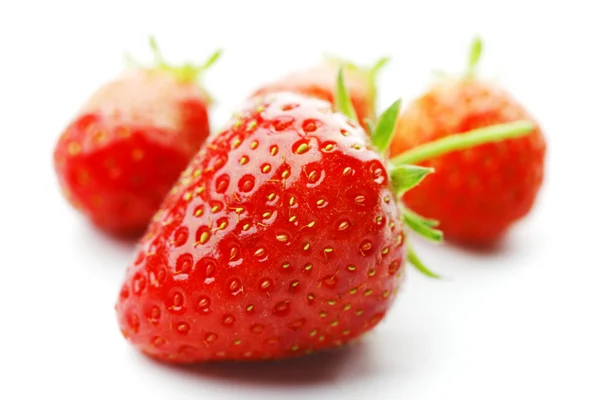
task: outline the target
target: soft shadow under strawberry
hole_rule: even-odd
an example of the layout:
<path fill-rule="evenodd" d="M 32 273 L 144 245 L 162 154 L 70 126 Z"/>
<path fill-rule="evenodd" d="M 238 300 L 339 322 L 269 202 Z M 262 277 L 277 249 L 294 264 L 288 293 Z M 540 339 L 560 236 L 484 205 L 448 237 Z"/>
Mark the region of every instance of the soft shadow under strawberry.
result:
<path fill-rule="evenodd" d="M 156 378 L 185 389 L 190 396 L 205 394 L 206 388 L 213 385 L 237 393 L 245 388 L 259 387 L 277 390 L 282 389 L 286 390 L 302 389 L 320 386 L 354 386 L 373 379 L 394 370 L 398 371 L 395 377 L 395 384 L 401 386 L 416 374 L 425 374 L 430 365 L 435 365 L 440 344 L 418 320 L 407 318 L 401 327 L 382 330 L 346 346 L 299 357 L 275 361 L 233 362 L 214 362 L 195 364 L 168 364 L 134 352 L 137 365 L 148 373 L 157 374 Z"/>
<path fill-rule="evenodd" d="M 291 385 L 324 382 L 332 380 L 339 374 L 344 365 L 350 365 L 360 361 L 365 351 L 365 344 L 359 343 L 354 345 L 301 357 L 275 361 L 253 362 L 217 362 L 201 365 L 181 367 L 210 378 L 219 379 L 230 379 L 281 385 Z"/>
<path fill-rule="evenodd" d="M 205 379 L 257 385 L 278 386 L 291 386 L 314 385 L 339 380 L 341 376 L 364 375 L 364 371 L 375 367 L 369 354 L 368 343 L 359 342 L 340 348 L 321 352 L 306 356 L 273 361 L 251 362 L 238 361 L 214 362 L 187 365 L 167 364 L 148 358 L 149 362 L 168 369 L 180 376 L 191 378 Z"/>

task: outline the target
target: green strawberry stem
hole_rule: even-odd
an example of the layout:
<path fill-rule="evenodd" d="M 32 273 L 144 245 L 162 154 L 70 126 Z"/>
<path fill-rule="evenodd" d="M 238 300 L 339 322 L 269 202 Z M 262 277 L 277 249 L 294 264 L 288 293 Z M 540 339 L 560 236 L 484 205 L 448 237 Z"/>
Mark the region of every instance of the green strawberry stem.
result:
<path fill-rule="evenodd" d="M 466 77 L 474 77 L 476 74 L 476 69 L 482 54 L 483 49 L 483 45 L 482 41 L 480 37 L 476 36 L 473 40 L 470 48 L 468 62 L 467 66 Z"/>
<path fill-rule="evenodd" d="M 464 79 L 471 79 L 476 77 L 477 73 L 477 68 L 480 61 L 483 50 L 483 42 L 479 36 L 475 36 L 472 41 L 469 51 L 465 70 L 463 73 L 462 77 L 457 77 Z M 441 80 L 451 78 L 454 76 L 448 72 L 441 69 L 435 69 L 431 71 L 431 72 L 435 80 Z"/>
<path fill-rule="evenodd" d="M 167 64 L 164 59 L 163 55 L 158 46 L 156 40 L 154 36 L 150 36 L 149 39 L 149 44 L 157 66 L 162 67 L 167 66 Z"/>
<path fill-rule="evenodd" d="M 433 170 L 411 165 L 449 153 L 474 147 L 483 144 L 521 137 L 531 133 L 536 128 L 532 122 L 523 120 L 476 129 L 465 133 L 454 134 L 419 146 L 409 150 L 391 159 L 388 168 L 394 190 L 400 195 L 418 184 Z M 393 135 L 400 106 L 400 100 L 396 100 L 381 116 L 372 130 L 373 145 L 385 156 Z M 404 207 L 403 218 L 406 225 L 415 233 L 431 241 L 438 243 L 443 241 L 443 234 L 441 230 L 436 229 L 437 221 L 425 218 Z M 340 67 L 337 78 L 337 85 L 335 95 L 335 106 L 337 110 L 356 122 L 356 115 L 344 83 L 343 74 L 343 67 Z M 439 278 L 437 274 L 431 272 L 417 256 L 413 249 L 409 248 L 408 261 L 419 271 L 430 277 Z M 474 45 L 471 58 L 473 66 L 475 65 L 481 52 L 480 45 Z"/>
<path fill-rule="evenodd" d="M 452 135 L 419 146 L 409 150 L 391 159 L 388 168 L 393 188 L 400 195 L 419 184 L 433 170 L 407 164 L 415 164 L 445 154 L 474 147 L 478 145 L 524 136 L 532 132 L 536 126 L 531 121 L 517 121 L 512 123 L 499 124 Z M 386 110 L 375 124 L 369 123 L 369 130 L 375 147 L 385 156 L 392 139 L 400 106 L 400 99 Z M 443 234 L 441 230 L 436 229 L 437 221 L 425 218 L 404 207 L 403 214 L 403 221 L 413 232 L 431 241 L 438 243 L 443 241 Z M 343 78 L 343 65 L 338 72 L 334 106 L 337 110 L 356 122 L 356 113 L 348 95 Z M 440 277 L 427 268 L 409 244 L 407 257 L 409 263 L 422 273 L 432 278 Z M 469 62 L 470 73 L 474 73 L 482 48 L 481 41 L 476 39 L 472 47 Z"/>
<path fill-rule="evenodd" d="M 416 147 L 406 151 L 390 160 L 391 164 L 395 166 L 406 164 L 414 164 L 456 151 L 468 149 L 482 144 L 501 141 L 508 139 L 521 137 L 529 134 L 535 129 L 535 125 L 531 121 L 523 120 L 519 121 L 494 125 L 469 131 L 465 133 L 454 134 Z"/>

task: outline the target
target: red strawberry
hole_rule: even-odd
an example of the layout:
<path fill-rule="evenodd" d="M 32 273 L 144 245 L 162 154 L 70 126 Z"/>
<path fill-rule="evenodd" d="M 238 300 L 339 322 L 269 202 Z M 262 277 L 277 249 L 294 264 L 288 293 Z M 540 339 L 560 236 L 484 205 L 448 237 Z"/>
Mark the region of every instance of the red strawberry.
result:
<path fill-rule="evenodd" d="M 375 121 L 376 115 L 376 87 L 375 82 L 378 71 L 389 61 L 384 57 L 369 69 L 361 68 L 349 62 L 330 58 L 321 64 L 307 69 L 292 72 L 258 89 L 253 95 L 261 95 L 283 91 L 289 91 L 321 99 L 333 103 L 336 86 L 336 76 L 340 65 L 344 65 L 345 79 L 351 101 L 356 112 L 356 118 L 363 127 L 367 127 L 365 120 Z"/>
<path fill-rule="evenodd" d="M 421 215 L 438 220 L 443 231 L 448 239 L 471 245 L 489 245 L 498 240 L 514 222 L 528 214 L 534 203 L 543 180 L 546 145 L 541 129 L 537 125 L 535 131 L 530 135 L 498 143 L 490 143 L 434 158 L 420 164 L 435 168 L 436 173 L 404 197 L 404 203 Z M 478 79 L 471 73 L 465 77 L 457 79 L 445 79 L 410 105 L 399 119 L 391 150 L 392 156 L 451 134 L 518 120 L 533 120 L 527 111 L 503 89 L 489 82 Z M 474 68 L 481 51 L 481 43 L 476 41 L 472 51 L 470 71 Z"/>
<path fill-rule="evenodd" d="M 57 143 L 54 154 L 55 169 L 61 186 L 68 200 L 98 226 L 107 231 L 122 235 L 133 235 L 141 233 L 178 177 L 209 134 L 208 96 L 196 82 L 198 75 L 217 59 L 218 52 L 202 67 L 188 65 L 178 68 L 165 64 L 156 49 L 156 45 L 151 41 L 159 65 L 153 68 L 137 67 L 101 87 L 87 102 L 68 126 Z"/>
<path fill-rule="evenodd" d="M 120 330 L 138 350 L 158 359 L 179 363 L 232 359 L 237 360 L 275 359 L 294 356 L 345 344 L 373 328 L 383 319 L 396 297 L 406 260 L 423 268 L 413 252 L 408 249 L 395 193 L 414 186 L 429 170 L 399 163 L 387 172 L 387 160 L 383 156 L 392 134 L 399 106 L 398 101 L 383 114 L 370 139 L 359 126 L 340 113 L 334 113 L 328 102 L 291 93 L 277 93 L 257 99 L 195 156 L 161 207 L 140 244 L 135 260 L 130 266 L 116 306 Z M 439 238 L 439 232 L 431 228 L 432 223 L 406 211 L 405 220 L 417 232 L 434 239 Z M 337 94 L 338 109 L 348 115 L 352 111 L 346 91 L 340 82 Z M 436 151 L 452 147 L 443 143 Z"/>

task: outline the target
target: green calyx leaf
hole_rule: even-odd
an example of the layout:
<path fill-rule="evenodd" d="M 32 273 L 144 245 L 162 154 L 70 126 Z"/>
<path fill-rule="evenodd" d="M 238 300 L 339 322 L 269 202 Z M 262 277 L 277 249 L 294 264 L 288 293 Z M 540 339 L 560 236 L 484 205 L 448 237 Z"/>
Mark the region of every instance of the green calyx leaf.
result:
<path fill-rule="evenodd" d="M 350 98 L 344 81 L 343 74 L 343 67 L 340 67 L 338 72 L 336 84 L 335 99 L 335 106 L 337 110 L 345 115 L 353 121 L 357 122 L 356 112 Z"/>
<path fill-rule="evenodd" d="M 470 48 L 468 61 L 467 68 L 467 77 L 472 77 L 475 75 L 477 66 L 481 57 L 483 49 L 483 44 L 481 38 L 477 35 L 473 40 Z"/>
<path fill-rule="evenodd" d="M 385 65 L 389 63 L 390 59 L 389 57 L 382 57 L 375 62 L 373 66 L 367 68 L 367 67 L 360 66 L 351 61 L 331 55 L 325 55 L 324 57 L 327 62 L 338 67 L 342 67 L 346 69 L 354 71 L 359 72 L 365 75 L 373 82 L 377 77 L 379 72 Z"/>
<path fill-rule="evenodd" d="M 156 40 L 154 36 L 150 36 L 149 39 L 149 44 L 153 54 L 156 63 L 159 67 L 163 67 L 167 66 L 167 65 L 157 44 Z"/>
<path fill-rule="evenodd" d="M 404 211 L 405 214 L 409 214 L 413 219 L 417 219 L 423 224 L 429 227 L 435 227 L 439 226 L 439 221 L 432 219 L 426 218 L 420 215 L 409 209 L 405 208 Z"/>
<path fill-rule="evenodd" d="M 171 73 L 183 82 L 197 82 L 201 73 L 202 73 L 211 67 L 219 58 L 222 52 L 220 49 L 215 51 L 203 64 L 199 65 L 189 63 L 179 66 L 174 66 L 167 63 L 159 49 L 155 39 L 152 35 L 149 39 L 150 46 L 154 56 L 157 68 Z"/>
<path fill-rule="evenodd" d="M 417 255 L 413 248 L 409 244 L 407 255 L 408 262 L 416 268 L 420 272 L 426 276 L 432 278 L 437 279 L 441 279 L 441 276 L 435 273 L 428 268 L 420 259 Z"/>
<path fill-rule="evenodd" d="M 327 63 L 328 63 L 338 68 L 342 67 L 346 69 L 357 71 L 359 71 L 362 69 L 360 67 L 351 61 L 346 59 L 341 58 L 330 54 L 325 54 L 323 57 Z"/>
<path fill-rule="evenodd" d="M 391 160 L 391 164 L 395 166 L 406 164 L 413 164 L 428 160 L 449 153 L 474 147 L 483 144 L 502 141 L 508 139 L 517 138 L 528 135 L 533 132 L 535 128 L 535 124 L 530 121 L 521 120 L 519 121 L 493 125 L 486 127 L 472 130 L 465 133 L 460 133 L 447 136 L 440 139 L 417 146 L 398 155 Z"/>
<path fill-rule="evenodd" d="M 160 50 L 154 37 L 150 35 L 149 39 L 149 43 L 154 59 L 154 65 L 151 69 L 166 71 L 174 75 L 178 80 L 183 82 L 198 83 L 201 74 L 207 70 L 218 60 L 222 53 L 220 49 L 215 51 L 204 63 L 200 65 L 189 63 L 178 66 L 171 65 L 167 63 Z M 140 68 L 144 68 L 141 64 L 134 60 L 132 56 L 128 54 L 125 55 L 127 65 Z"/>
<path fill-rule="evenodd" d="M 375 129 L 375 125 L 373 121 L 371 119 L 367 118 L 364 121 L 365 124 L 367 129 L 367 134 L 371 137 Z"/>
<path fill-rule="evenodd" d="M 401 105 L 401 99 L 398 99 L 382 113 L 378 120 L 372 133 L 372 140 L 374 145 L 382 154 L 386 153 L 394 134 L 397 119 Z"/>
<path fill-rule="evenodd" d="M 471 42 L 466 63 L 466 69 L 461 73 L 451 73 L 438 69 L 431 70 L 433 80 L 458 79 L 471 79 L 476 77 L 477 73 L 477 68 L 483 52 L 483 42 L 480 36 L 475 36 Z"/>
<path fill-rule="evenodd" d="M 389 174 L 391 179 L 391 183 L 395 193 L 401 195 L 419 184 L 426 176 L 434 171 L 434 169 L 420 166 L 410 165 L 399 165 L 397 166 L 391 166 Z"/>
<path fill-rule="evenodd" d="M 410 210 L 405 208 L 404 210 L 403 217 L 406 224 L 416 233 L 428 240 L 438 243 L 442 242 L 443 238 L 443 233 L 439 230 L 434 227 L 438 225 L 438 221 L 427 219 L 417 214 Z"/>
<path fill-rule="evenodd" d="M 368 117 L 375 117 L 377 105 L 377 81 L 378 75 L 381 70 L 391 59 L 387 57 L 383 57 L 379 59 L 370 67 L 366 67 L 360 66 L 348 60 L 331 55 L 325 55 L 324 57 L 327 62 L 337 67 L 341 67 L 346 70 L 355 72 L 360 74 L 363 76 L 367 83 L 369 109 L 369 113 Z M 358 122 L 362 123 L 365 121 L 360 121 Z"/>
<path fill-rule="evenodd" d="M 388 64 L 391 60 L 389 57 L 383 57 L 379 59 L 375 62 L 375 63 L 368 71 L 368 73 L 372 80 L 373 81 L 377 78 L 378 74 L 383 67 Z"/>

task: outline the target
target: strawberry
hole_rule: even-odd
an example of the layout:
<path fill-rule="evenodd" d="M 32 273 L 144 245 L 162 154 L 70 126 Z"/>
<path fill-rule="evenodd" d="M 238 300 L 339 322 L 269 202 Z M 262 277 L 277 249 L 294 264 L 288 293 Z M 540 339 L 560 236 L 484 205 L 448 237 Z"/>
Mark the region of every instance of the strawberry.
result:
<path fill-rule="evenodd" d="M 511 225 L 529 213 L 533 206 L 543 180 L 546 145 L 541 128 L 537 124 L 532 134 L 498 143 L 489 143 L 427 160 L 419 165 L 435 168 L 436 173 L 404 197 L 405 204 L 421 215 L 438 220 L 440 228 L 449 240 L 468 245 L 488 246 L 497 242 Z M 477 78 L 473 72 L 481 53 L 481 41 L 475 40 L 471 51 L 469 72 L 465 77 L 444 79 L 410 105 L 399 119 L 391 148 L 392 156 L 451 134 L 518 120 L 534 121 L 527 111 L 507 92 L 495 84 Z"/>
<path fill-rule="evenodd" d="M 441 239 L 440 232 L 431 227 L 435 224 L 399 207 L 396 195 L 417 184 L 431 170 L 386 159 L 385 155 L 399 110 L 399 100 L 383 113 L 370 138 L 359 125 L 346 116 L 354 114 L 339 71 L 336 98 L 338 112 L 333 112 L 331 103 L 293 93 L 274 93 L 253 99 L 225 129 L 211 139 L 193 159 L 171 191 L 138 246 L 136 257 L 129 267 L 115 307 L 121 332 L 137 349 L 154 358 L 178 364 L 216 360 L 252 360 L 285 358 L 347 344 L 379 324 L 393 303 L 399 289 L 407 260 L 427 272 L 407 243 L 403 222 L 427 238 Z M 429 154 L 456 148 L 462 141 L 426 149 Z M 489 139 L 480 135 L 473 140 Z"/>
<path fill-rule="evenodd" d="M 345 80 L 353 107 L 356 112 L 356 118 L 363 127 L 367 127 L 367 121 L 373 121 L 376 116 L 376 80 L 378 72 L 388 61 L 387 57 L 377 61 L 372 68 L 362 68 L 350 62 L 332 57 L 328 57 L 325 61 L 310 68 L 291 72 L 270 83 L 265 85 L 254 92 L 253 96 L 257 96 L 282 91 L 289 91 L 321 99 L 333 103 L 336 86 L 336 75 L 340 66 L 344 66 Z"/>
<path fill-rule="evenodd" d="M 138 235 L 144 230 L 164 198 L 192 157 L 198 150 L 209 134 L 209 96 L 196 82 L 199 74 L 208 68 L 217 58 L 220 53 L 215 53 L 205 65 L 199 67 L 191 65 L 172 67 L 164 62 L 153 39 L 151 43 L 158 65 L 151 68 L 137 66 L 99 88 L 88 100 L 69 124 L 58 141 L 54 153 L 54 164 L 60 185 L 68 200 L 97 226 L 106 231 L 120 235 Z"/>

